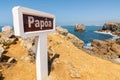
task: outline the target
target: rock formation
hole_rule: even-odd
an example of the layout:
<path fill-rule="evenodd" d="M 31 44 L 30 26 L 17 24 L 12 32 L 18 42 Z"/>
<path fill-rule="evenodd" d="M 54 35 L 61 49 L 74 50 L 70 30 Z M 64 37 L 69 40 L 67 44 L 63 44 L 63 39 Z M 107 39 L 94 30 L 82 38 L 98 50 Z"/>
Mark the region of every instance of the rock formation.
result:
<path fill-rule="evenodd" d="M 3 57 L 3 53 L 6 51 L 7 47 L 8 49 L 11 44 L 15 44 L 16 42 L 16 37 L 12 35 L 14 35 L 14 32 L 11 26 L 4 26 L 2 29 L 1 35 L 0 36 L 1 36 L 0 39 L 0 58 L 2 61 Z"/>
<path fill-rule="evenodd" d="M 93 40 L 92 43 L 92 48 L 90 48 L 93 53 L 97 55 L 99 55 L 103 57 L 105 57 L 111 59 L 115 59 L 120 57 L 120 52 L 119 48 L 120 48 L 119 40 L 104 40 L 106 41 L 98 40 Z"/>
<path fill-rule="evenodd" d="M 85 31 L 85 27 L 84 24 L 76 24 L 74 30 L 74 31 L 79 32 L 84 32 Z"/>
<path fill-rule="evenodd" d="M 79 48 L 83 48 L 84 44 L 84 42 L 72 34 L 71 33 L 67 33 L 69 34 L 66 36 L 66 39 L 72 42 L 75 46 Z"/>
<path fill-rule="evenodd" d="M 120 21 L 119 23 L 117 22 L 107 22 L 109 23 L 105 23 L 102 29 L 103 30 L 105 30 L 116 31 L 120 31 Z"/>
<path fill-rule="evenodd" d="M 103 30 L 104 31 L 109 31 L 114 34 L 119 35 L 120 35 L 120 22 L 107 22 L 109 23 L 105 23 L 101 31 Z"/>
<path fill-rule="evenodd" d="M 67 29 L 63 29 L 61 26 L 57 26 L 59 27 L 56 27 L 56 31 L 61 34 L 66 36 L 68 34 L 68 30 Z"/>
<path fill-rule="evenodd" d="M 10 26 L 4 26 L 2 29 L 2 37 L 6 37 L 9 38 L 13 36 L 14 34 L 13 28 Z"/>
<path fill-rule="evenodd" d="M 67 29 L 63 29 L 62 27 L 56 27 L 56 29 L 57 33 L 61 34 L 65 36 L 67 40 L 70 40 L 75 46 L 79 48 L 83 48 L 84 44 L 85 43 L 74 35 L 70 33 L 69 33 Z"/>

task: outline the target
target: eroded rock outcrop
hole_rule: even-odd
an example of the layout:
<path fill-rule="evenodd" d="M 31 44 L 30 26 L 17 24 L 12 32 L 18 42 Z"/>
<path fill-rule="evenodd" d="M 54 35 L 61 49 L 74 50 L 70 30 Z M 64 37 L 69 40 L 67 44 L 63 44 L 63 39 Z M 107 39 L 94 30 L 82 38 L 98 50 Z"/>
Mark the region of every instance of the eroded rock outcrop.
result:
<path fill-rule="evenodd" d="M 9 38 L 13 36 L 14 34 L 13 28 L 10 26 L 4 26 L 2 29 L 2 35 L 0 36 L 4 37 Z"/>
<path fill-rule="evenodd" d="M 84 24 L 76 24 L 74 30 L 74 31 L 79 32 L 84 32 L 85 31 L 85 27 Z"/>
<path fill-rule="evenodd" d="M 113 33 L 111 34 L 119 35 L 120 37 L 120 22 L 107 22 L 109 23 L 105 23 L 102 29 L 103 30 L 98 30 L 101 31 L 107 31 Z"/>
<path fill-rule="evenodd" d="M 56 32 L 65 36 L 66 39 L 71 41 L 75 46 L 79 48 L 83 48 L 84 44 L 85 43 L 74 35 L 70 33 L 69 33 L 67 29 L 63 29 L 62 27 L 56 27 Z"/>
<path fill-rule="evenodd" d="M 84 42 L 72 34 L 68 33 L 68 36 L 67 34 L 66 39 L 71 41 L 75 46 L 79 48 L 83 48 L 84 44 Z"/>
<path fill-rule="evenodd" d="M 58 33 L 66 36 L 68 34 L 68 30 L 67 29 L 63 29 L 61 26 L 57 26 L 59 27 L 56 27 L 56 30 Z"/>
<path fill-rule="evenodd" d="M 5 26 L 1 28 L 3 29 L 2 30 L 0 40 L 0 58 L 2 61 L 3 57 L 2 57 L 4 52 L 5 52 L 7 48 L 10 48 L 8 47 L 12 44 L 15 44 L 17 39 L 14 35 L 14 32 L 12 27 L 10 26 Z"/>
<path fill-rule="evenodd" d="M 119 23 L 117 22 L 107 22 L 109 23 L 105 23 L 102 29 L 103 30 L 105 30 L 116 31 L 120 31 L 120 21 Z"/>
<path fill-rule="evenodd" d="M 91 49 L 94 54 L 99 55 L 103 57 L 105 57 L 111 59 L 115 59 L 120 57 L 120 49 L 119 51 L 120 46 L 116 40 L 104 40 L 106 41 L 98 40 L 93 40 L 92 43 L 92 48 Z"/>
<path fill-rule="evenodd" d="M 1 37 L 0 40 L 0 44 L 2 44 L 6 46 L 10 46 L 8 45 L 15 43 L 17 39 L 14 35 L 14 32 L 12 27 L 10 26 L 4 26 L 2 29 Z"/>

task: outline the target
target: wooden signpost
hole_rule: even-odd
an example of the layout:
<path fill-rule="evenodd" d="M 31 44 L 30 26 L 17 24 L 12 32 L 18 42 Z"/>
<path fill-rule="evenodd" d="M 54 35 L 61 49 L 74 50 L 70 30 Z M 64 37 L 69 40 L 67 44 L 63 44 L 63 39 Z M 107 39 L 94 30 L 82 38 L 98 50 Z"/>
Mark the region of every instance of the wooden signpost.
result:
<path fill-rule="evenodd" d="M 55 31 L 55 16 L 48 13 L 38 11 L 23 7 L 18 6 L 13 8 L 13 17 L 14 27 L 15 35 L 20 36 L 24 38 L 30 37 L 33 36 L 39 36 L 37 44 L 36 59 L 36 66 L 37 80 L 44 80 L 44 78 L 48 76 L 48 61 L 47 46 L 47 34 Z"/>

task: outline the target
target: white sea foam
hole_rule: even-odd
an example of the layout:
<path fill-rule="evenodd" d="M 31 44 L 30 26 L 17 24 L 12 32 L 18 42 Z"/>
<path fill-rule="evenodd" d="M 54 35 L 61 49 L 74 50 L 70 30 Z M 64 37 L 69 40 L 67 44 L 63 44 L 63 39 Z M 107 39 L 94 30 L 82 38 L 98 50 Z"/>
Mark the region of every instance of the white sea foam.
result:
<path fill-rule="evenodd" d="M 108 40 L 112 40 L 120 38 L 120 36 L 114 35 L 110 32 L 105 32 L 107 31 L 102 32 L 94 31 L 95 33 L 104 34 L 111 35 L 113 37 Z M 87 49 L 91 47 L 91 43 L 88 43 L 84 45 L 84 48 Z"/>
<path fill-rule="evenodd" d="M 112 36 L 113 37 L 109 39 L 112 40 L 120 38 L 120 36 L 114 35 L 110 32 L 105 32 L 107 31 L 102 32 L 94 31 L 96 33 L 103 34 L 107 34 Z"/>
<path fill-rule="evenodd" d="M 88 43 L 84 45 L 84 48 L 87 49 L 91 47 L 91 43 Z"/>
<path fill-rule="evenodd" d="M 96 33 L 102 34 L 106 34 L 113 35 L 111 32 L 103 31 L 105 32 L 94 31 Z"/>

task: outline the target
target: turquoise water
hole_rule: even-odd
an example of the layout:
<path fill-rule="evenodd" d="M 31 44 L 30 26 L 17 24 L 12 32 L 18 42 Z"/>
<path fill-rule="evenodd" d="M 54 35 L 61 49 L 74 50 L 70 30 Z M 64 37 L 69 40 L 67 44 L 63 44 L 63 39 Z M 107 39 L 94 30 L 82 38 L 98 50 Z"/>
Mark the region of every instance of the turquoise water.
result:
<path fill-rule="evenodd" d="M 111 39 L 114 37 L 112 35 L 108 34 L 102 34 L 94 32 L 95 31 L 102 28 L 102 26 L 86 26 L 86 31 L 81 33 L 79 32 L 75 32 L 74 30 L 74 26 L 63 26 L 63 28 L 65 28 L 71 33 L 75 35 L 80 39 L 84 41 L 85 45 L 85 47 L 90 46 L 91 45 L 91 41 L 95 39 L 104 40 Z"/>

